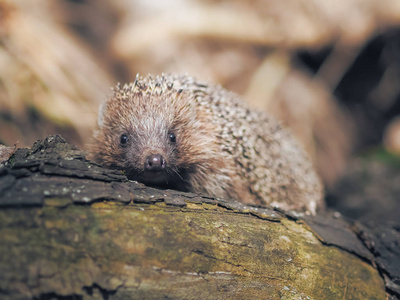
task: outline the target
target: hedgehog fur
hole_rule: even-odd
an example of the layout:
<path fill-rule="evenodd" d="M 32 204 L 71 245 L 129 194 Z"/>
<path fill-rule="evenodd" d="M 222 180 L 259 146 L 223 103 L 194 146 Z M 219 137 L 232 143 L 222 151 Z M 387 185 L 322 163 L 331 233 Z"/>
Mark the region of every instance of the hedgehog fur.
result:
<path fill-rule="evenodd" d="M 150 75 L 144 78 L 138 76 L 134 82 L 122 86 L 118 84 L 113 90 L 111 97 L 102 104 L 99 112 L 98 127 L 94 135 L 94 141 L 90 148 L 91 155 L 97 162 L 109 167 L 124 170 L 129 178 L 150 185 L 192 192 L 204 193 L 217 197 L 228 199 L 235 199 L 243 203 L 258 205 L 268 205 L 282 208 L 315 213 L 317 209 L 323 207 L 323 188 L 309 158 L 299 146 L 290 132 L 281 126 L 279 122 L 265 113 L 252 110 L 235 94 L 228 91 L 221 87 L 200 82 L 189 76 L 172 74 L 154 77 Z"/>

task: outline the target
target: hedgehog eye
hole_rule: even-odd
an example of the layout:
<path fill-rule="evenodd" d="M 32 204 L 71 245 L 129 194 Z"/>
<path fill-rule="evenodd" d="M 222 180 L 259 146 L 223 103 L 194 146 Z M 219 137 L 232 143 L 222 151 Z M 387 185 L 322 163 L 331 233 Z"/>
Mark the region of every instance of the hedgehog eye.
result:
<path fill-rule="evenodd" d="M 120 138 L 120 145 L 123 147 L 125 147 L 127 144 L 129 140 L 128 136 L 126 134 L 122 134 Z"/>
<path fill-rule="evenodd" d="M 169 138 L 170 142 L 175 143 L 176 141 L 176 137 L 174 133 L 169 133 Z"/>

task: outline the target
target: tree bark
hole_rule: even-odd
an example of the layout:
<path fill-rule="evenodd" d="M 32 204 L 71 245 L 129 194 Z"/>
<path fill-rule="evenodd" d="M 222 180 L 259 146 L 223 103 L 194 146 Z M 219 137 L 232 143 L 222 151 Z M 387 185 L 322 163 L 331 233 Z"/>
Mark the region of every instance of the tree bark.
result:
<path fill-rule="evenodd" d="M 239 203 L 183 192 L 150 188 L 136 182 L 128 181 L 122 172 L 105 169 L 86 160 L 83 152 L 68 144 L 57 135 L 38 142 L 30 149 L 18 149 L 0 169 L 0 299 L 386 299 L 388 284 L 374 265 L 375 259 L 351 226 L 342 219 L 335 219 L 327 215 L 312 218 L 266 208 L 246 206 Z"/>

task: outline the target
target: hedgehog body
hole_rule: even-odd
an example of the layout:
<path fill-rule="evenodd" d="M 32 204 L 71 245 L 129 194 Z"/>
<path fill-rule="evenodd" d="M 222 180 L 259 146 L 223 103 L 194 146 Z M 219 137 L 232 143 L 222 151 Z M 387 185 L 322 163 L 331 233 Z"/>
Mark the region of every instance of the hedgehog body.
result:
<path fill-rule="evenodd" d="M 129 179 L 136 180 L 150 185 L 186 191 L 204 193 L 217 197 L 237 200 L 244 203 L 259 205 L 266 204 L 282 208 L 315 213 L 317 208 L 323 206 L 323 191 L 318 177 L 313 169 L 311 161 L 298 145 L 288 130 L 283 128 L 276 120 L 264 113 L 250 110 L 238 96 L 220 87 L 199 82 L 189 76 L 181 75 L 163 75 L 159 77 L 148 76 L 144 78 L 137 77 L 135 82 L 116 87 L 111 97 L 100 107 L 98 127 L 94 135 L 94 142 L 91 148 L 92 155 L 97 162 L 110 167 L 125 170 Z"/>

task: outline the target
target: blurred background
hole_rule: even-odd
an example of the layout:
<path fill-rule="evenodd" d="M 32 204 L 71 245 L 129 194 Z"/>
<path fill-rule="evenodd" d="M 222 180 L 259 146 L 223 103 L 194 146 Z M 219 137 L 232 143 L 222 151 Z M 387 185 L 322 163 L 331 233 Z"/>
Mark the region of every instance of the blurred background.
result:
<path fill-rule="evenodd" d="M 400 0 L 326 0 L 322 1 L 302 0 L 152 0 L 0 0 L 0 143 L 10 146 L 25 147 L 50 134 L 59 133 L 69 141 L 84 149 L 95 125 L 98 106 L 110 93 L 110 88 L 118 82 L 131 82 L 137 74 L 188 73 L 199 79 L 217 83 L 239 94 L 254 107 L 265 110 L 289 126 L 310 154 L 326 186 L 328 204 L 350 217 L 362 220 L 376 219 L 397 220 L 400 213 L 400 52 Z"/>

